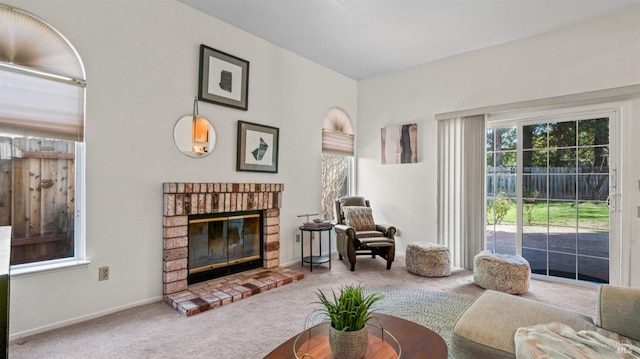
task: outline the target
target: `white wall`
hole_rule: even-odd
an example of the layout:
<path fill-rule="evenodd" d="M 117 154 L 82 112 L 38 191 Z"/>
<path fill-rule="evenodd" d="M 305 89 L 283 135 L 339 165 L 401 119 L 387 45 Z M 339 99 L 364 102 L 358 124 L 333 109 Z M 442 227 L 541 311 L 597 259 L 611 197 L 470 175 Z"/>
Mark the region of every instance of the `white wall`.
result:
<path fill-rule="evenodd" d="M 285 183 L 281 212 L 281 264 L 294 262 L 299 255 L 299 247 L 293 242 L 300 222 L 297 214 L 318 212 L 320 208 L 320 149 L 322 118 L 330 107 L 339 106 L 347 110 L 355 122 L 357 115 L 356 82 L 194 10 L 174 0 L 105 1 L 69 0 L 5 0 L 9 4 L 37 15 L 57 29 L 74 44 L 85 64 L 87 76 L 86 154 L 87 256 L 91 263 L 88 267 L 14 278 L 11 283 L 11 333 L 14 338 L 150 301 L 160 300 L 162 295 L 162 182 L 252 182 Z M 218 142 L 212 154 L 204 159 L 191 159 L 180 153 L 173 143 L 173 125 L 183 114 L 191 113 L 197 92 L 199 44 L 204 44 L 250 61 L 249 108 L 246 112 L 203 102 L 199 102 L 199 112 L 210 120 L 217 130 Z M 235 172 L 237 119 L 280 128 L 279 174 Z M 98 282 L 98 266 L 110 266 L 110 280 Z"/>
<path fill-rule="evenodd" d="M 407 243 L 415 241 L 436 241 L 437 202 L 436 155 L 437 146 L 435 114 L 604 89 L 640 83 L 640 8 L 630 11 L 528 38 L 443 59 L 403 71 L 363 80 L 358 83 L 357 172 L 357 192 L 371 199 L 375 220 L 395 224 L 400 230 L 399 251 L 403 252 Z M 640 225 L 636 209 L 640 204 L 638 181 L 640 177 L 640 162 L 628 155 L 640 153 L 637 140 L 640 136 L 640 113 L 636 104 L 634 113 L 626 117 L 623 131 L 626 137 L 623 150 L 625 154 L 623 169 L 625 212 L 624 228 L 627 236 L 632 242 L 631 252 L 635 259 L 640 258 Z M 388 125 L 418 122 L 419 164 L 380 165 L 380 129 Z M 632 285 L 640 287 L 640 266 L 636 259 L 632 264 Z"/>

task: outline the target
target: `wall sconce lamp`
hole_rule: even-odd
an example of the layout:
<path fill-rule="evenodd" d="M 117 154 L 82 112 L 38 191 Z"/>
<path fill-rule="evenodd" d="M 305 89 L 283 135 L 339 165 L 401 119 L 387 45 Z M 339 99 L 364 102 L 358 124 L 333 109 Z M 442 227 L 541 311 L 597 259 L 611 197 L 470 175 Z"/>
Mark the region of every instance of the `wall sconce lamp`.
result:
<path fill-rule="evenodd" d="M 193 112 L 190 114 L 185 114 L 177 121 L 174 127 L 174 143 L 183 154 L 189 157 L 196 158 L 204 157 L 210 154 L 213 150 L 215 146 L 217 137 L 215 129 L 207 118 L 198 114 L 198 102 L 197 97 L 194 99 Z"/>
<path fill-rule="evenodd" d="M 194 100 L 194 104 L 192 126 L 192 140 L 193 144 L 192 148 L 192 152 L 199 153 L 203 153 L 207 152 L 207 148 L 209 143 L 209 122 L 205 117 L 198 115 L 198 103 L 197 96 Z"/>

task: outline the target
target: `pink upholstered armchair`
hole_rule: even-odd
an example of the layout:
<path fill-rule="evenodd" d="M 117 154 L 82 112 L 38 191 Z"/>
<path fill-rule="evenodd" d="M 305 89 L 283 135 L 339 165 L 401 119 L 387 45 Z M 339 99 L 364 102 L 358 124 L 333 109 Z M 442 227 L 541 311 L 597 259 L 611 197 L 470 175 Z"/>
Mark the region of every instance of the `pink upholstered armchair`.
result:
<path fill-rule="evenodd" d="M 336 224 L 334 228 L 337 236 L 337 249 L 340 261 L 345 257 L 350 261 L 350 270 L 355 271 L 356 256 L 361 255 L 371 255 L 372 259 L 379 255 L 387 261 L 387 270 L 390 269 L 395 256 L 395 238 L 396 228 L 393 226 L 375 223 L 373 219 L 369 201 L 362 197 L 342 197 L 334 201 Z"/>

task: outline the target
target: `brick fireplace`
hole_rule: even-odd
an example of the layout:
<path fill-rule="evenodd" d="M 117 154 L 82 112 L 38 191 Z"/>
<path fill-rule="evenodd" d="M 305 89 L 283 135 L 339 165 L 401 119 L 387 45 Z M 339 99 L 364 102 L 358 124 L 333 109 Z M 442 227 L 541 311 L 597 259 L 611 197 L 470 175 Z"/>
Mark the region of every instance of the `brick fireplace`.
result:
<path fill-rule="evenodd" d="M 264 215 L 263 228 L 264 241 L 263 268 L 271 268 L 278 267 L 280 263 L 280 210 L 282 203 L 283 184 L 259 183 L 163 183 L 163 195 L 164 207 L 163 214 L 164 240 L 163 263 L 163 292 L 165 297 L 186 290 L 188 286 L 187 280 L 188 274 L 188 231 L 189 215 L 195 215 L 262 210 Z"/>

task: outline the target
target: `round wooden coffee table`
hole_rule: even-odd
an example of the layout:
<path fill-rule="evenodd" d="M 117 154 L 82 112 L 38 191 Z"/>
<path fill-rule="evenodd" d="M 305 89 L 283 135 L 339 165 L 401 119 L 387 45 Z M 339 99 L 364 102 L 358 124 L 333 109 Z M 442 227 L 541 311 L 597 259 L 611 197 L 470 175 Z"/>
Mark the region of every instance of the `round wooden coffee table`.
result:
<path fill-rule="evenodd" d="M 427 328 L 413 322 L 396 317 L 379 313 L 374 314 L 380 321 L 384 329 L 393 335 L 401 346 L 401 359 L 447 359 L 448 350 L 445 342 L 438 334 Z M 298 334 L 276 348 L 264 358 L 267 359 L 295 359 L 293 348 Z M 366 358 L 378 358 L 372 353 L 368 353 Z M 380 330 L 370 326 L 369 331 Z M 326 324 L 324 330 L 329 330 Z"/>

